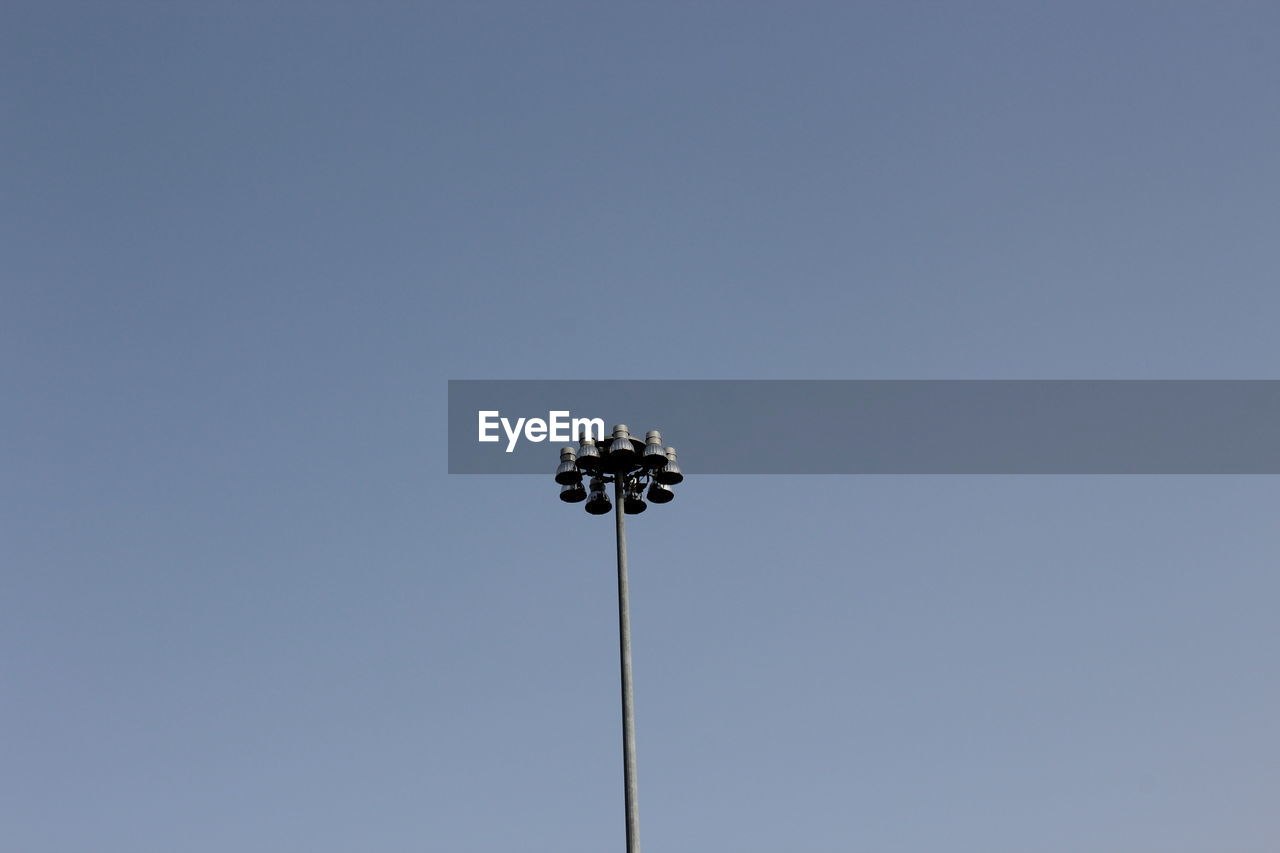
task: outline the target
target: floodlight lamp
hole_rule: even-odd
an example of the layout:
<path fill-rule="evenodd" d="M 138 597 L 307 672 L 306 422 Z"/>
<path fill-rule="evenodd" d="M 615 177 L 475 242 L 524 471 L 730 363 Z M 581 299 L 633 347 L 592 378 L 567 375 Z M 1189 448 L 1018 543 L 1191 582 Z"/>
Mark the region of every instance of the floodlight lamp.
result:
<path fill-rule="evenodd" d="M 591 491 L 585 506 L 587 512 L 594 515 L 606 514 L 612 510 L 612 504 L 605 490 L 603 481 L 599 478 L 592 478 L 591 483 Z"/>
<path fill-rule="evenodd" d="M 677 461 L 676 450 L 672 447 L 665 447 L 665 454 L 668 461 L 666 465 L 656 471 L 654 478 L 660 484 L 669 486 L 679 484 L 684 478 Z"/>
<path fill-rule="evenodd" d="M 626 425 L 617 425 L 614 429 L 612 441 L 609 446 L 607 456 L 609 467 L 615 470 L 624 470 L 634 464 L 637 454 L 636 449 L 633 443 Z"/>
<path fill-rule="evenodd" d="M 668 462 L 662 442 L 661 435 L 658 430 L 651 430 L 646 435 L 646 444 L 641 457 L 641 465 L 648 469 L 656 469 L 664 467 Z"/>
<path fill-rule="evenodd" d="M 587 498 L 587 492 L 581 482 L 577 483 L 562 485 L 560 492 L 560 499 L 567 503 L 575 503 L 583 501 Z"/>
<path fill-rule="evenodd" d="M 673 500 L 675 495 L 674 490 L 667 486 L 655 480 L 651 482 L 647 491 L 647 500 L 652 503 L 659 504 L 664 504 Z"/>
<path fill-rule="evenodd" d="M 624 491 L 624 512 L 628 514 L 638 514 L 643 512 L 647 509 L 647 505 L 641 495 L 641 490 L 639 484 L 631 484 Z"/>
<path fill-rule="evenodd" d="M 568 446 L 561 450 L 561 460 L 555 474 L 555 482 L 565 486 L 576 484 L 580 484 L 583 476 L 576 463 L 576 453 L 574 447 Z"/>
<path fill-rule="evenodd" d="M 602 462 L 600 450 L 588 432 L 584 431 L 580 439 L 580 445 L 576 454 L 576 464 L 579 469 L 588 473 L 594 473 L 600 471 Z"/>

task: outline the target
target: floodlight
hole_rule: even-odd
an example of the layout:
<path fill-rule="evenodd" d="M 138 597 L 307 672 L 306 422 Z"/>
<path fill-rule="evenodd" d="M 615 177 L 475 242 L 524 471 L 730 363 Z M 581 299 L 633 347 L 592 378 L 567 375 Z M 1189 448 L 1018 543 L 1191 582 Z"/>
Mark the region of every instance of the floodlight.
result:
<path fill-rule="evenodd" d="M 600 470 L 602 461 L 600 451 L 593 439 L 584 430 L 580 440 L 580 445 L 576 454 L 576 464 L 579 469 L 588 473 L 594 473 Z"/>
<path fill-rule="evenodd" d="M 659 483 L 667 486 L 678 484 L 684 480 L 683 475 L 677 461 L 676 450 L 672 447 L 665 447 L 665 454 L 668 461 L 666 465 L 655 472 L 654 479 Z"/>
<path fill-rule="evenodd" d="M 561 486 L 560 499 L 565 502 L 570 503 L 575 503 L 583 501 L 587 498 L 587 492 L 581 482 Z"/>
<path fill-rule="evenodd" d="M 604 482 L 599 478 L 592 478 L 591 483 L 591 491 L 585 506 L 587 512 L 594 515 L 602 515 L 610 512 L 613 507 L 604 487 Z"/>
<path fill-rule="evenodd" d="M 651 430 L 646 435 L 646 444 L 641 457 L 641 464 L 648 469 L 655 469 L 664 467 L 668 462 L 662 442 L 661 435 L 658 430 Z"/>
<path fill-rule="evenodd" d="M 659 504 L 667 503 L 673 500 L 675 495 L 674 490 L 667 486 L 655 481 L 651 482 L 647 491 L 647 500 L 652 503 Z"/>
<path fill-rule="evenodd" d="M 581 483 L 583 475 L 576 464 L 576 452 L 572 446 L 565 446 L 561 452 L 561 460 L 555 474 L 555 482 L 566 486 Z"/>
<path fill-rule="evenodd" d="M 583 502 L 587 513 L 597 516 L 614 513 L 616 529 L 618 584 L 619 639 L 622 712 L 623 765 L 627 853 L 638 853 L 638 823 L 635 806 L 635 748 L 629 593 L 625 516 L 646 512 L 649 503 L 664 504 L 674 500 L 674 491 L 669 487 L 684 480 L 674 448 L 663 446 L 660 431 L 650 430 L 644 443 L 632 437 L 626 425 L 616 425 L 610 439 L 596 443 L 588 429 L 581 432 L 577 450 L 571 446 L 563 448 L 554 479 L 561 485 L 560 499 L 569 503 Z M 610 499 L 607 489 L 612 484 L 618 505 Z M 583 484 L 584 474 L 590 477 L 588 486 Z"/>
<path fill-rule="evenodd" d="M 627 488 L 624 493 L 624 499 L 623 504 L 625 513 L 630 514 L 639 514 L 643 512 L 647 509 L 647 505 L 641 495 L 640 486 L 636 485 Z"/>
<path fill-rule="evenodd" d="M 607 456 L 608 466 L 615 470 L 621 470 L 630 467 L 636 459 L 637 453 L 626 425 L 617 425 L 614 429 L 612 441 L 609 446 Z"/>

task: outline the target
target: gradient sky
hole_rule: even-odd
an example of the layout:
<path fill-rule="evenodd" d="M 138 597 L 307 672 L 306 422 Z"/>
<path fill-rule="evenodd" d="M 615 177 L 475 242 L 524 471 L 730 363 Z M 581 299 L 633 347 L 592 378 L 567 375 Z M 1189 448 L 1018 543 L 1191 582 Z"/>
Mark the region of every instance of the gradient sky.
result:
<path fill-rule="evenodd" d="M 549 477 L 447 477 L 443 435 L 447 378 L 1275 378 L 1280 376 L 1280 60 L 1276 3 L 193 3 L 6 2 L 0 20 L 0 768 L 0 849 L 22 853 L 470 853 L 623 849 L 611 525 L 557 501 Z M 1276 630 L 1279 481 L 1272 477 L 697 477 L 697 459 L 681 457 L 689 477 L 677 500 L 630 525 L 642 836 L 648 852 L 1270 853 L 1280 847 L 1280 644 Z M 762 451 L 795 453 L 811 435 Z M 836 424 L 820 452 L 840 452 Z"/>

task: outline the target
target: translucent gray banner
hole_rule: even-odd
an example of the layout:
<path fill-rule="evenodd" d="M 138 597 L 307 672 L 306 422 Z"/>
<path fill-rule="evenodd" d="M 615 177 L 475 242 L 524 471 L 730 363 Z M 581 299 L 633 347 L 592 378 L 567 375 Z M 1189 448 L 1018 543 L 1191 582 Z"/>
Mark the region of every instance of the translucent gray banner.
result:
<path fill-rule="evenodd" d="M 448 387 L 449 472 L 456 474 L 552 474 L 573 419 L 599 419 L 607 431 L 622 422 L 639 438 L 649 429 L 661 429 L 664 443 L 676 447 L 686 474 L 1280 474 L 1280 380 L 741 380 L 605 381 L 583 380 L 453 380 Z"/>

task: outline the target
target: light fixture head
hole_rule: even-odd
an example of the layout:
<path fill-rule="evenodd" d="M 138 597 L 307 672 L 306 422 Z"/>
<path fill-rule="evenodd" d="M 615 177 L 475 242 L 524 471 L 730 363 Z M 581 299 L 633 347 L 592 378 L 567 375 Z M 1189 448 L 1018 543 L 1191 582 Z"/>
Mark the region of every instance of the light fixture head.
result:
<path fill-rule="evenodd" d="M 597 477 L 590 481 L 590 494 L 584 507 L 588 513 L 595 515 L 602 515 L 612 511 L 613 506 L 605 490 L 603 480 Z"/>
<path fill-rule="evenodd" d="M 565 446 L 561 452 L 561 461 L 555 472 L 555 482 L 565 486 L 576 484 L 580 484 L 583 476 L 576 463 L 576 450 L 571 446 Z"/>
<path fill-rule="evenodd" d="M 665 447 L 665 454 L 668 460 L 667 464 L 655 472 L 654 479 L 660 484 L 669 486 L 679 484 L 684 478 L 676 457 L 676 450 L 672 447 Z"/>
<path fill-rule="evenodd" d="M 624 499 L 623 504 L 625 513 L 630 514 L 639 514 L 643 512 L 647 509 L 647 505 L 642 497 L 640 484 L 636 483 L 630 483 L 624 491 Z"/>
<path fill-rule="evenodd" d="M 606 458 L 607 467 L 614 471 L 625 471 L 634 465 L 638 455 L 637 449 L 626 425 L 618 425 L 614 427 L 613 438 L 608 447 Z"/>
<path fill-rule="evenodd" d="M 581 482 L 563 485 L 560 490 L 560 499 L 567 503 L 577 503 L 587 499 L 587 492 Z"/>
<path fill-rule="evenodd" d="M 646 495 L 649 502 L 657 504 L 664 504 L 673 500 L 675 496 L 674 490 L 669 487 L 654 480 L 650 484 Z"/>
<path fill-rule="evenodd" d="M 646 443 L 641 458 L 641 466 L 651 470 L 664 467 L 668 461 L 662 442 L 661 433 L 657 430 L 650 430 L 646 435 Z"/>
<path fill-rule="evenodd" d="M 576 453 L 576 464 L 579 469 L 588 473 L 597 473 L 601 468 L 602 458 L 599 448 L 588 432 L 584 430 L 580 439 L 580 445 Z"/>

